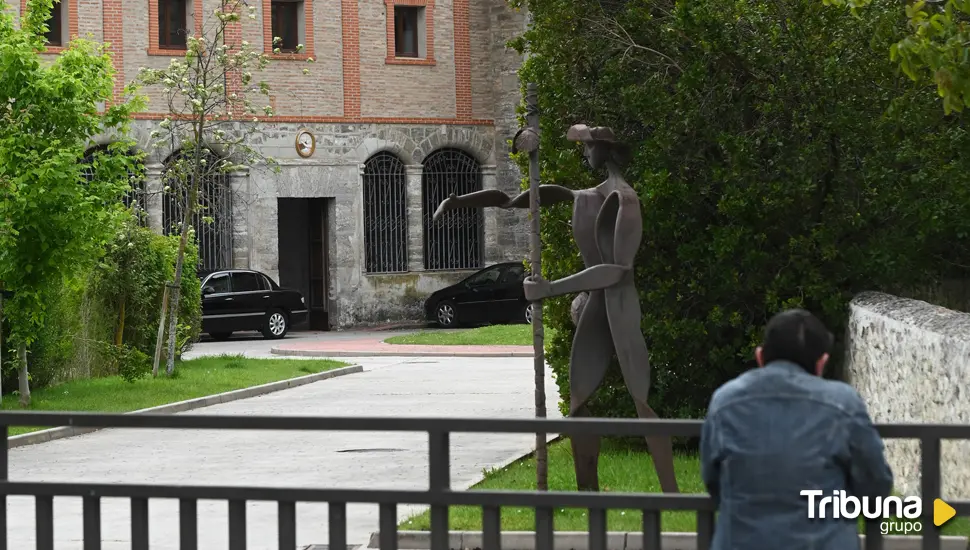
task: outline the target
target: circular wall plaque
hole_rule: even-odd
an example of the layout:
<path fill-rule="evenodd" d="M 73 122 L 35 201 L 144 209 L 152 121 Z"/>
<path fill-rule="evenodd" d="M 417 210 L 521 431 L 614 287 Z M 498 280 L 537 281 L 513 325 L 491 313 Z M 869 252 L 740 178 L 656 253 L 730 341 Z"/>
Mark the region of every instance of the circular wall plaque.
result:
<path fill-rule="evenodd" d="M 296 141 L 296 150 L 299 155 L 304 158 L 308 158 L 313 155 L 315 148 L 315 137 L 311 132 L 304 130 L 297 134 Z"/>

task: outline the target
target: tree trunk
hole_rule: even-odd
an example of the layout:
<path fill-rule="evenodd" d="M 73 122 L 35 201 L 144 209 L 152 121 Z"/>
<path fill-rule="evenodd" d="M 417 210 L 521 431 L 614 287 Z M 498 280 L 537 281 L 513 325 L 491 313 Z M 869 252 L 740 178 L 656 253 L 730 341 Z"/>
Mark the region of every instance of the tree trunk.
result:
<path fill-rule="evenodd" d="M 25 343 L 21 342 L 18 345 L 18 358 L 20 363 L 19 382 L 19 397 L 20 405 L 25 408 L 29 407 L 31 400 L 29 384 L 29 377 L 27 361 L 27 349 Z"/>
<path fill-rule="evenodd" d="M 541 278 L 540 193 L 539 189 L 540 183 L 538 147 L 529 153 L 530 208 L 531 222 L 531 248 L 530 252 L 531 276 L 535 278 Z M 546 418 L 546 413 L 544 343 L 544 332 L 542 310 L 543 300 L 538 300 L 532 303 L 532 319 L 534 354 L 535 400 L 535 414 L 537 418 Z M 546 433 L 536 433 L 537 491 L 548 491 L 548 466 Z M 527 110 L 527 124 L 539 135 L 538 101 L 535 83 L 528 83 L 527 88 L 526 104 Z"/>
<path fill-rule="evenodd" d="M 190 228 L 190 223 L 193 219 L 198 198 L 198 184 L 200 176 L 197 166 L 189 188 L 188 198 L 182 223 L 179 245 L 177 254 L 170 309 L 168 351 L 166 369 L 167 375 L 171 376 L 174 371 L 175 354 L 177 335 L 177 326 L 179 307 L 181 283 L 184 264 L 184 256 Z"/>
<path fill-rule="evenodd" d="M 119 318 L 115 336 L 115 346 L 120 348 L 123 344 L 123 334 L 125 326 L 126 308 L 126 295 L 122 295 L 120 305 Z"/>
<path fill-rule="evenodd" d="M 164 287 L 161 307 L 160 310 L 160 317 L 157 335 L 155 353 L 153 361 L 152 376 L 157 377 L 159 369 L 161 355 L 164 338 L 166 315 L 168 309 L 169 289 L 169 285 L 167 282 Z"/>

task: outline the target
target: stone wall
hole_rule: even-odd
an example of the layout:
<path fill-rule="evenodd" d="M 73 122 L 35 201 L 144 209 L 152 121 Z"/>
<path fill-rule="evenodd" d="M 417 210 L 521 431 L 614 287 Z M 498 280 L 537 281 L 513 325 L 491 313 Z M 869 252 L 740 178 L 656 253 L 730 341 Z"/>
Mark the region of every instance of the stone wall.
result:
<path fill-rule="evenodd" d="M 428 154 L 441 147 L 456 147 L 472 155 L 481 167 L 483 188 L 510 188 L 515 182 L 499 182 L 496 173 L 510 174 L 508 155 L 497 156 L 493 146 L 500 140 L 492 126 L 360 124 L 310 124 L 264 123 L 254 141 L 259 152 L 278 161 L 279 172 L 260 165 L 233 176 L 233 267 L 259 270 L 279 281 L 279 198 L 329 198 L 329 282 L 331 323 L 336 327 L 393 320 L 421 318 L 423 301 L 430 293 L 460 280 L 474 271 L 425 271 L 423 253 L 422 163 Z M 393 153 L 406 165 L 408 193 L 408 272 L 388 274 L 367 274 L 364 269 L 362 168 L 367 159 L 381 150 Z M 493 208 L 484 213 L 484 265 L 524 259 L 528 247 L 515 245 L 525 225 L 525 210 L 510 214 Z M 153 228 L 162 231 L 161 164 L 171 151 L 154 150 L 147 157 L 149 221 Z M 301 158 L 295 151 L 295 136 L 303 129 L 311 131 L 317 138 L 315 153 L 308 159 Z M 133 127 L 141 149 L 148 150 L 148 135 L 157 122 L 139 120 Z M 518 216 L 519 225 L 499 221 L 499 216 Z"/>
<path fill-rule="evenodd" d="M 850 381 L 866 402 L 874 421 L 878 423 L 970 423 L 970 389 L 966 386 L 970 377 L 970 314 L 950 310 L 924 302 L 878 293 L 868 292 L 858 295 L 851 303 L 847 339 L 848 344 L 846 371 Z M 967 498 L 970 494 L 970 442 L 945 440 L 942 444 L 942 494 L 944 498 Z M 887 439 L 887 457 L 896 476 L 896 489 L 905 494 L 919 494 L 920 451 L 918 441 Z"/>

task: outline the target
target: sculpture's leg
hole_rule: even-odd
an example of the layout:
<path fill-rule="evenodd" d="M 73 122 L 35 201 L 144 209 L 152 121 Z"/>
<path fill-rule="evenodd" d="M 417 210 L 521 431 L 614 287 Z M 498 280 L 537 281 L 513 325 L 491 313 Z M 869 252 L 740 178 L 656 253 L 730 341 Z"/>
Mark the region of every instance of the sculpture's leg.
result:
<path fill-rule="evenodd" d="M 632 283 L 604 290 L 610 326 L 624 381 L 636 405 L 639 418 L 658 418 L 648 404 L 651 374 L 647 347 L 640 326 L 641 314 L 638 294 Z M 679 492 L 674 469 L 671 437 L 646 437 L 646 439 L 663 492 Z"/>
<path fill-rule="evenodd" d="M 609 330 L 603 291 L 594 291 L 589 293 L 580 313 L 571 352 L 570 367 L 570 417 L 590 416 L 585 404 L 602 382 L 613 356 L 613 343 Z M 571 436 L 572 446 L 578 489 L 582 491 L 598 491 L 598 461 L 600 446 L 600 436 Z"/>
<path fill-rule="evenodd" d="M 572 435 L 570 441 L 574 460 L 574 464 L 578 491 L 598 491 L 598 462 L 600 450 L 600 436 L 594 435 Z M 587 417 L 591 416 L 587 408 L 583 405 L 575 409 L 571 414 L 571 418 Z"/>

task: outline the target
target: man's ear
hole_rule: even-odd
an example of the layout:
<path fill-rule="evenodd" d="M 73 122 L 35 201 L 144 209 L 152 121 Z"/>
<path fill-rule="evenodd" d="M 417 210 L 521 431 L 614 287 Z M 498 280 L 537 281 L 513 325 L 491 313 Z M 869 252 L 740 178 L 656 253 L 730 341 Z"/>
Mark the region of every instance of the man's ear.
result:
<path fill-rule="evenodd" d="M 816 363 L 816 375 L 820 377 L 822 376 L 825 367 L 830 356 L 827 352 L 820 357 Z"/>
<path fill-rule="evenodd" d="M 760 346 L 756 348 L 755 353 L 755 358 L 757 363 L 759 367 L 764 367 L 763 354 L 763 348 Z"/>

